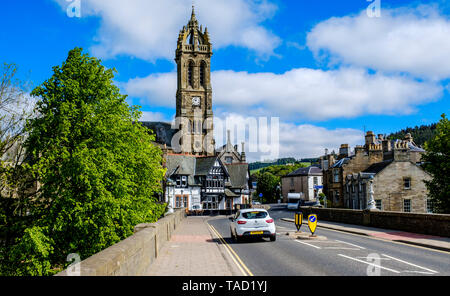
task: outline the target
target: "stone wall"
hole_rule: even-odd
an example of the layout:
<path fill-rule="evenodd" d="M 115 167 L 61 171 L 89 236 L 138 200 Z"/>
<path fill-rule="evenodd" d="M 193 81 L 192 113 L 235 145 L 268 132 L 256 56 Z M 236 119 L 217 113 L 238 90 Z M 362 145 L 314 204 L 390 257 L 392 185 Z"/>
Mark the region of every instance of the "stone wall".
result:
<path fill-rule="evenodd" d="M 80 276 L 136 276 L 145 275 L 148 269 L 157 257 L 162 246 L 170 239 L 173 232 L 185 217 L 185 210 L 176 210 L 174 213 L 166 216 L 155 223 L 140 224 L 136 226 L 133 235 L 118 243 L 80 262 Z M 55 276 L 60 276 L 77 275 L 73 273 L 74 269 L 70 272 L 66 269 Z"/>
<path fill-rule="evenodd" d="M 368 226 L 378 228 L 382 228 L 409 232 L 446 237 L 450 237 L 450 215 L 434 214 L 412 213 L 377 211 L 376 211 L 341 209 L 327 208 L 302 207 L 301 210 L 305 218 L 310 214 L 316 214 L 318 217 L 319 225 L 321 220 L 326 221 L 338 222 L 350 224 Z"/>

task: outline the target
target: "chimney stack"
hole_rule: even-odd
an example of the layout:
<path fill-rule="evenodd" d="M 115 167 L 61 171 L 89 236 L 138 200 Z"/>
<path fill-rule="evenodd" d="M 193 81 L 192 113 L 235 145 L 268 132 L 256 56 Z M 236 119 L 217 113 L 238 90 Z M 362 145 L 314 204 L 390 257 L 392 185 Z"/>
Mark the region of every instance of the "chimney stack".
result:
<path fill-rule="evenodd" d="M 339 150 L 339 157 L 342 158 L 348 157 L 350 153 L 349 148 L 349 144 L 342 144 Z"/>
<path fill-rule="evenodd" d="M 366 133 L 365 140 L 366 148 L 369 148 L 370 145 L 375 143 L 375 133 L 374 135 L 373 131 L 369 131 Z"/>
<path fill-rule="evenodd" d="M 409 133 L 407 133 L 404 138 L 405 141 L 406 139 L 406 141 L 411 143 L 412 141 L 413 143 L 413 138 L 411 134 Z"/>

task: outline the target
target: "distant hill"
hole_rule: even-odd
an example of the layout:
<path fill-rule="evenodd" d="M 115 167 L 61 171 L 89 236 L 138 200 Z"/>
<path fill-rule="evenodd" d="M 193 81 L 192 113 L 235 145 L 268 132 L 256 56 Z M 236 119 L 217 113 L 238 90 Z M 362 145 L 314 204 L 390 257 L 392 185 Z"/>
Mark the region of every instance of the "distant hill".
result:
<path fill-rule="evenodd" d="M 262 168 L 268 167 L 274 165 L 279 165 L 294 164 L 298 161 L 294 158 L 282 158 L 271 162 L 254 162 L 249 164 L 249 167 L 250 171 L 258 170 Z"/>
<path fill-rule="evenodd" d="M 289 165 L 304 164 L 308 165 L 313 164 L 318 164 L 318 158 L 308 158 L 297 160 L 292 157 L 288 157 L 290 158 L 281 158 L 273 161 L 263 162 L 257 162 L 249 163 L 249 168 L 252 174 L 262 169 L 270 166 L 283 165 Z"/>
<path fill-rule="evenodd" d="M 300 168 L 304 167 L 308 167 L 311 163 L 301 163 L 299 162 L 292 165 L 273 165 L 263 168 L 257 170 L 252 174 L 263 174 L 267 172 L 272 174 L 277 177 L 280 178 Z"/>
<path fill-rule="evenodd" d="M 428 141 L 434 137 L 436 130 L 436 124 L 433 124 L 429 125 L 425 125 L 417 126 L 413 128 L 408 127 L 408 128 L 400 130 L 400 131 L 393 133 L 387 136 L 388 139 L 403 139 L 407 133 L 410 133 L 413 138 L 413 140 L 417 145 L 422 146 L 424 145 L 426 141 Z"/>

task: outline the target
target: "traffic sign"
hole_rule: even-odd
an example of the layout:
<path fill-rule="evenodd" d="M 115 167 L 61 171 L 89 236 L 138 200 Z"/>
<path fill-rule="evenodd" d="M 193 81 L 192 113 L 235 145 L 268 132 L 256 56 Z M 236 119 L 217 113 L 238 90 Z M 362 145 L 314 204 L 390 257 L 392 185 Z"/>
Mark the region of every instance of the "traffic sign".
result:
<path fill-rule="evenodd" d="M 315 231 L 317 226 L 317 216 L 316 214 L 312 214 L 308 216 L 308 225 L 313 236 L 314 236 Z"/>
<path fill-rule="evenodd" d="M 302 212 L 299 212 L 295 213 L 295 224 L 297 228 L 297 232 L 299 232 L 302 224 L 303 219 L 303 215 Z"/>

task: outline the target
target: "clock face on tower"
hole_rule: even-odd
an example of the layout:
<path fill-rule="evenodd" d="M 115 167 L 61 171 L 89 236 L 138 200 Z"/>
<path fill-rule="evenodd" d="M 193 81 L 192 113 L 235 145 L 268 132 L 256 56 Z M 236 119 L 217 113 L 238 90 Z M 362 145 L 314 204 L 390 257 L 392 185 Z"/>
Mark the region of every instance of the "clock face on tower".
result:
<path fill-rule="evenodd" d="M 195 106 L 200 106 L 200 101 L 201 103 L 200 97 L 193 97 L 192 100 L 192 105 Z"/>

